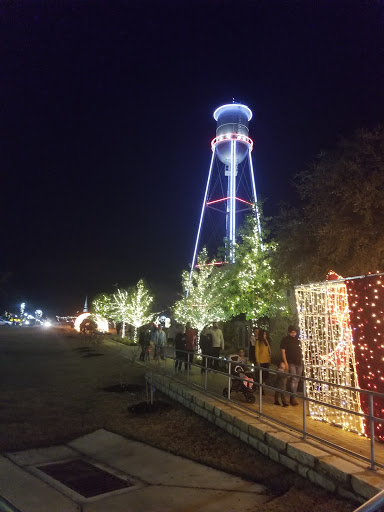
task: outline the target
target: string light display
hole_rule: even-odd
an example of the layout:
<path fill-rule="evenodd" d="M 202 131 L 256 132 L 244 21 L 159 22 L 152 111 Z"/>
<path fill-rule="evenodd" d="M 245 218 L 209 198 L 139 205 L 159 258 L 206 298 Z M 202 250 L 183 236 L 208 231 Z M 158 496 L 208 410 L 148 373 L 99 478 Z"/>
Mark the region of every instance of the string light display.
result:
<path fill-rule="evenodd" d="M 214 260 L 212 265 L 208 265 L 208 254 L 205 247 L 199 254 L 197 259 L 198 263 L 192 270 L 190 275 L 186 270 L 182 275 L 182 281 L 184 292 L 184 297 L 175 303 L 173 309 L 173 315 L 176 321 L 184 324 L 188 322 L 200 332 L 206 325 L 210 325 L 215 321 L 225 321 L 230 315 L 225 307 L 225 298 L 228 293 L 229 282 L 227 276 L 227 270 L 225 267 L 217 268 Z"/>
<path fill-rule="evenodd" d="M 151 311 L 151 305 L 153 301 L 153 297 L 150 293 L 143 280 L 141 278 L 136 285 L 127 290 L 117 289 L 117 292 L 112 295 L 103 294 L 93 301 L 93 308 L 96 314 L 102 315 L 108 318 L 111 318 L 117 322 L 122 322 L 122 337 L 125 337 L 125 328 L 126 322 L 134 327 L 134 340 L 137 340 L 137 329 L 142 326 L 152 321 L 154 315 Z"/>
<path fill-rule="evenodd" d="M 301 337 L 305 376 L 319 381 L 306 381 L 306 388 L 307 396 L 317 400 L 322 403 L 309 402 L 309 412 L 312 418 L 328 422 L 359 433 L 363 432 L 363 425 L 360 417 L 350 412 L 361 412 L 360 398 L 359 393 L 349 388 L 358 386 L 351 326 L 349 316 L 348 294 L 346 284 L 342 281 L 332 280 L 338 276 L 332 272 L 331 280 L 323 283 L 304 285 L 296 287 L 296 299 Z M 338 384 L 342 387 L 330 386 L 321 382 L 322 381 Z M 327 403 L 344 409 L 338 410 L 327 406 Z"/>
<path fill-rule="evenodd" d="M 384 393 L 384 275 L 376 273 L 359 278 L 346 279 L 345 283 L 348 291 L 350 315 L 353 335 L 358 380 L 361 388 L 380 393 Z M 373 408 L 374 416 L 384 419 L 384 398 L 373 396 Z M 375 421 L 375 438 L 384 442 L 384 425 Z M 369 414 L 369 403 L 367 394 L 361 394 L 361 407 L 365 414 Z M 363 420 L 364 433 L 369 434 L 369 427 L 368 420 Z"/>
<path fill-rule="evenodd" d="M 108 321 L 104 318 L 98 315 L 93 315 L 90 313 L 81 313 L 76 319 L 74 323 L 74 327 L 76 331 L 80 332 L 81 330 L 81 324 L 83 320 L 87 318 L 92 316 L 95 320 L 97 325 L 97 329 L 100 331 L 107 332 L 109 331 Z"/>
<path fill-rule="evenodd" d="M 305 372 L 305 376 L 342 385 L 341 389 L 319 383 L 306 382 L 307 396 L 319 400 L 322 404 L 309 403 L 310 414 L 313 418 L 334 423 L 346 429 L 369 435 L 369 421 L 349 413 L 352 411 L 369 413 L 369 399 L 367 394 L 351 391 L 350 386 L 384 394 L 384 275 L 378 273 L 344 279 L 331 270 L 327 282 L 296 287 L 296 299 L 300 325 Z M 384 397 L 373 396 L 373 415 L 379 418 L 384 418 Z M 375 439 L 384 441 L 384 429 L 381 423 L 375 422 Z M 338 405 L 346 410 L 340 411 L 329 408 L 326 404 Z"/>

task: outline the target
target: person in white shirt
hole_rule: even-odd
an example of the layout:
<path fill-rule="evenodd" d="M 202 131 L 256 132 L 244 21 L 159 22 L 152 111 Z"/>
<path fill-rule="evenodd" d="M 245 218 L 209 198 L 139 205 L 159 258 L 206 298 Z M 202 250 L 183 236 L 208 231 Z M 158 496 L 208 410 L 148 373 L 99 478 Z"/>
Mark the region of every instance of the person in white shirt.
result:
<path fill-rule="evenodd" d="M 162 325 L 160 324 L 157 329 L 153 332 L 152 336 L 152 340 L 155 346 L 154 360 L 156 360 L 159 364 L 160 360 L 160 359 L 164 360 L 164 348 L 166 344 L 166 335 L 162 328 Z"/>
<path fill-rule="evenodd" d="M 214 322 L 212 327 L 209 331 L 212 337 L 212 356 L 216 358 L 220 357 L 220 351 L 225 349 L 224 348 L 224 340 L 222 331 L 219 329 L 218 322 Z M 218 360 L 214 359 L 216 360 L 213 360 L 213 368 L 217 370 L 218 370 Z"/>

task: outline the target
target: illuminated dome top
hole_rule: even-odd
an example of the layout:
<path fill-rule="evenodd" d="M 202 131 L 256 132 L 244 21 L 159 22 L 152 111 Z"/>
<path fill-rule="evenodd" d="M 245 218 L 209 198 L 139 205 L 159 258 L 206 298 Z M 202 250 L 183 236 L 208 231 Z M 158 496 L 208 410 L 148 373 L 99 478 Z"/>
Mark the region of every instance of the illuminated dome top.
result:
<path fill-rule="evenodd" d="M 252 117 L 252 111 L 246 105 L 233 103 L 234 104 L 229 104 L 223 105 L 217 108 L 214 112 L 213 116 L 216 121 L 218 120 L 219 116 L 220 116 L 224 113 L 229 113 L 230 111 L 233 112 L 240 109 L 241 110 L 246 111 L 244 112 L 247 116 L 247 120 L 250 121 Z"/>
<path fill-rule="evenodd" d="M 249 131 L 248 124 L 252 116 L 252 111 L 245 105 L 237 103 L 223 105 L 216 109 L 213 115 L 215 120 L 217 121 L 216 136 L 212 143 L 212 148 L 216 153 L 220 161 L 226 165 L 231 165 L 233 141 L 235 141 L 235 155 L 236 165 L 241 163 L 252 149 L 253 143 L 249 136 Z"/>

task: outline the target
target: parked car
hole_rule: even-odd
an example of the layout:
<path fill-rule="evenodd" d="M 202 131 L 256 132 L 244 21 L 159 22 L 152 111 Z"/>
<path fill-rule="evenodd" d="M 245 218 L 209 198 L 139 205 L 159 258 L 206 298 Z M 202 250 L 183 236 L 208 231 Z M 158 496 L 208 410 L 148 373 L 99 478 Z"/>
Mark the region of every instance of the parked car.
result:
<path fill-rule="evenodd" d="M 0 317 L 0 326 L 12 326 L 12 321 L 9 320 L 1 316 Z"/>

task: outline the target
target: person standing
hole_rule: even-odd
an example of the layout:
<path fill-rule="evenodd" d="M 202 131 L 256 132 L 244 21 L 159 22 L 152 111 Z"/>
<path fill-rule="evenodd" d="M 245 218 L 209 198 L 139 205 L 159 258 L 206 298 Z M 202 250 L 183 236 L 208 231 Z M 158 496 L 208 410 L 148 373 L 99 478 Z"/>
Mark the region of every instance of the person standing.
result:
<path fill-rule="evenodd" d="M 152 340 L 154 344 L 155 348 L 154 359 L 160 362 L 160 357 L 163 361 L 164 357 L 164 347 L 166 343 L 166 335 L 162 328 L 162 325 L 160 324 L 153 334 Z"/>
<path fill-rule="evenodd" d="M 181 372 L 182 366 L 183 361 L 185 361 L 186 339 L 184 327 L 181 325 L 177 325 L 177 333 L 175 337 L 175 371 Z"/>
<path fill-rule="evenodd" d="M 290 391 L 296 395 L 298 385 L 303 369 L 301 342 L 298 337 L 296 328 L 291 324 L 288 328 L 288 335 L 282 339 L 280 346 L 282 359 L 291 375 L 290 382 Z M 295 396 L 290 396 L 290 403 L 295 406 L 299 405 Z"/>
<path fill-rule="evenodd" d="M 208 331 L 211 333 L 212 337 L 212 356 L 216 358 L 219 358 L 221 349 L 222 350 L 224 350 L 224 340 L 222 331 L 219 329 L 218 322 L 214 322 L 212 328 Z M 213 368 L 218 371 L 218 360 L 216 359 L 214 360 L 213 361 Z"/>
<path fill-rule="evenodd" d="M 185 370 L 187 370 L 193 362 L 194 353 L 196 349 L 197 345 L 197 336 L 195 330 L 191 328 L 191 323 L 187 321 L 185 333 L 186 349 L 186 353 Z"/>
<path fill-rule="evenodd" d="M 203 357 L 202 358 L 202 364 L 203 368 L 201 369 L 201 373 L 204 373 L 206 367 L 210 367 L 210 360 L 209 358 L 203 356 L 211 356 L 212 354 L 212 336 L 208 329 L 208 326 L 204 326 L 203 330 L 201 331 L 200 338 L 199 342 Z"/>
<path fill-rule="evenodd" d="M 172 322 L 170 326 L 167 331 L 167 341 L 168 345 L 172 345 L 173 346 L 175 341 L 175 337 L 178 331 L 176 325 Z"/>
<path fill-rule="evenodd" d="M 146 350 L 147 346 L 146 331 L 144 327 L 141 327 L 139 337 L 139 344 L 141 348 L 141 352 L 140 357 L 139 356 L 140 361 L 144 361 L 145 359 Z"/>
<path fill-rule="evenodd" d="M 284 391 L 286 391 L 287 376 L 283 374 L 277 374 L 276 377 L 275 388 L 279 389 L 281 391 L 276 391 L 275 394 L 275 399 L 274 404 L 279 406 L 281 405 L 284 407 L 288 407 L 289 405 L 287 401 L 285 396 Z M 278 366 L 278 370 L 281 372 L 286 372 L 287 369 L 285 364 L 282 360 Z M 280 404 L 279 398 L 281 397 L 282 404 Z"/>
<path fill-rule="evenodd" d="M 122 322 L 116 322 L 115 326 L 116 330 L 116 333 L 119 337 L 121 332 L 122 326 Z"/>
<path fill-rule="evenodd" d="M 259 331 L 259 335 L 255 345 L 255 350 L 256 364 L 263 368 L 269 368 L 271 360 L 271 350 L 267 331 L 263 329 Z M 262 383 L 265 384 L 268 379 L 269 375 L 269 371 L 262 371 Z M 265 394 L 264 388 L 262 388 L 262 394 Z"/>
<path fill-rule="evenodd" d="M 151 329 L 147 328 L 145 331 L 145 342 L 146 348 L 145 353 L 145 357 L 144 359 L 149 361 L 150 359 L 150 355 L 152 351 L 151 341 L 152 337 L 152 333 Z"/>
<path fill-rule="evenodd" d="M 258 327 L 254 327 L 252 333 L 250 337 L 249 354 L 249 359 L 251 363 L 256 364 L 256 357 L 255 353 L 256 349 L 256 341 L 258 340 L 259 334 L 259 329 Z"/>

